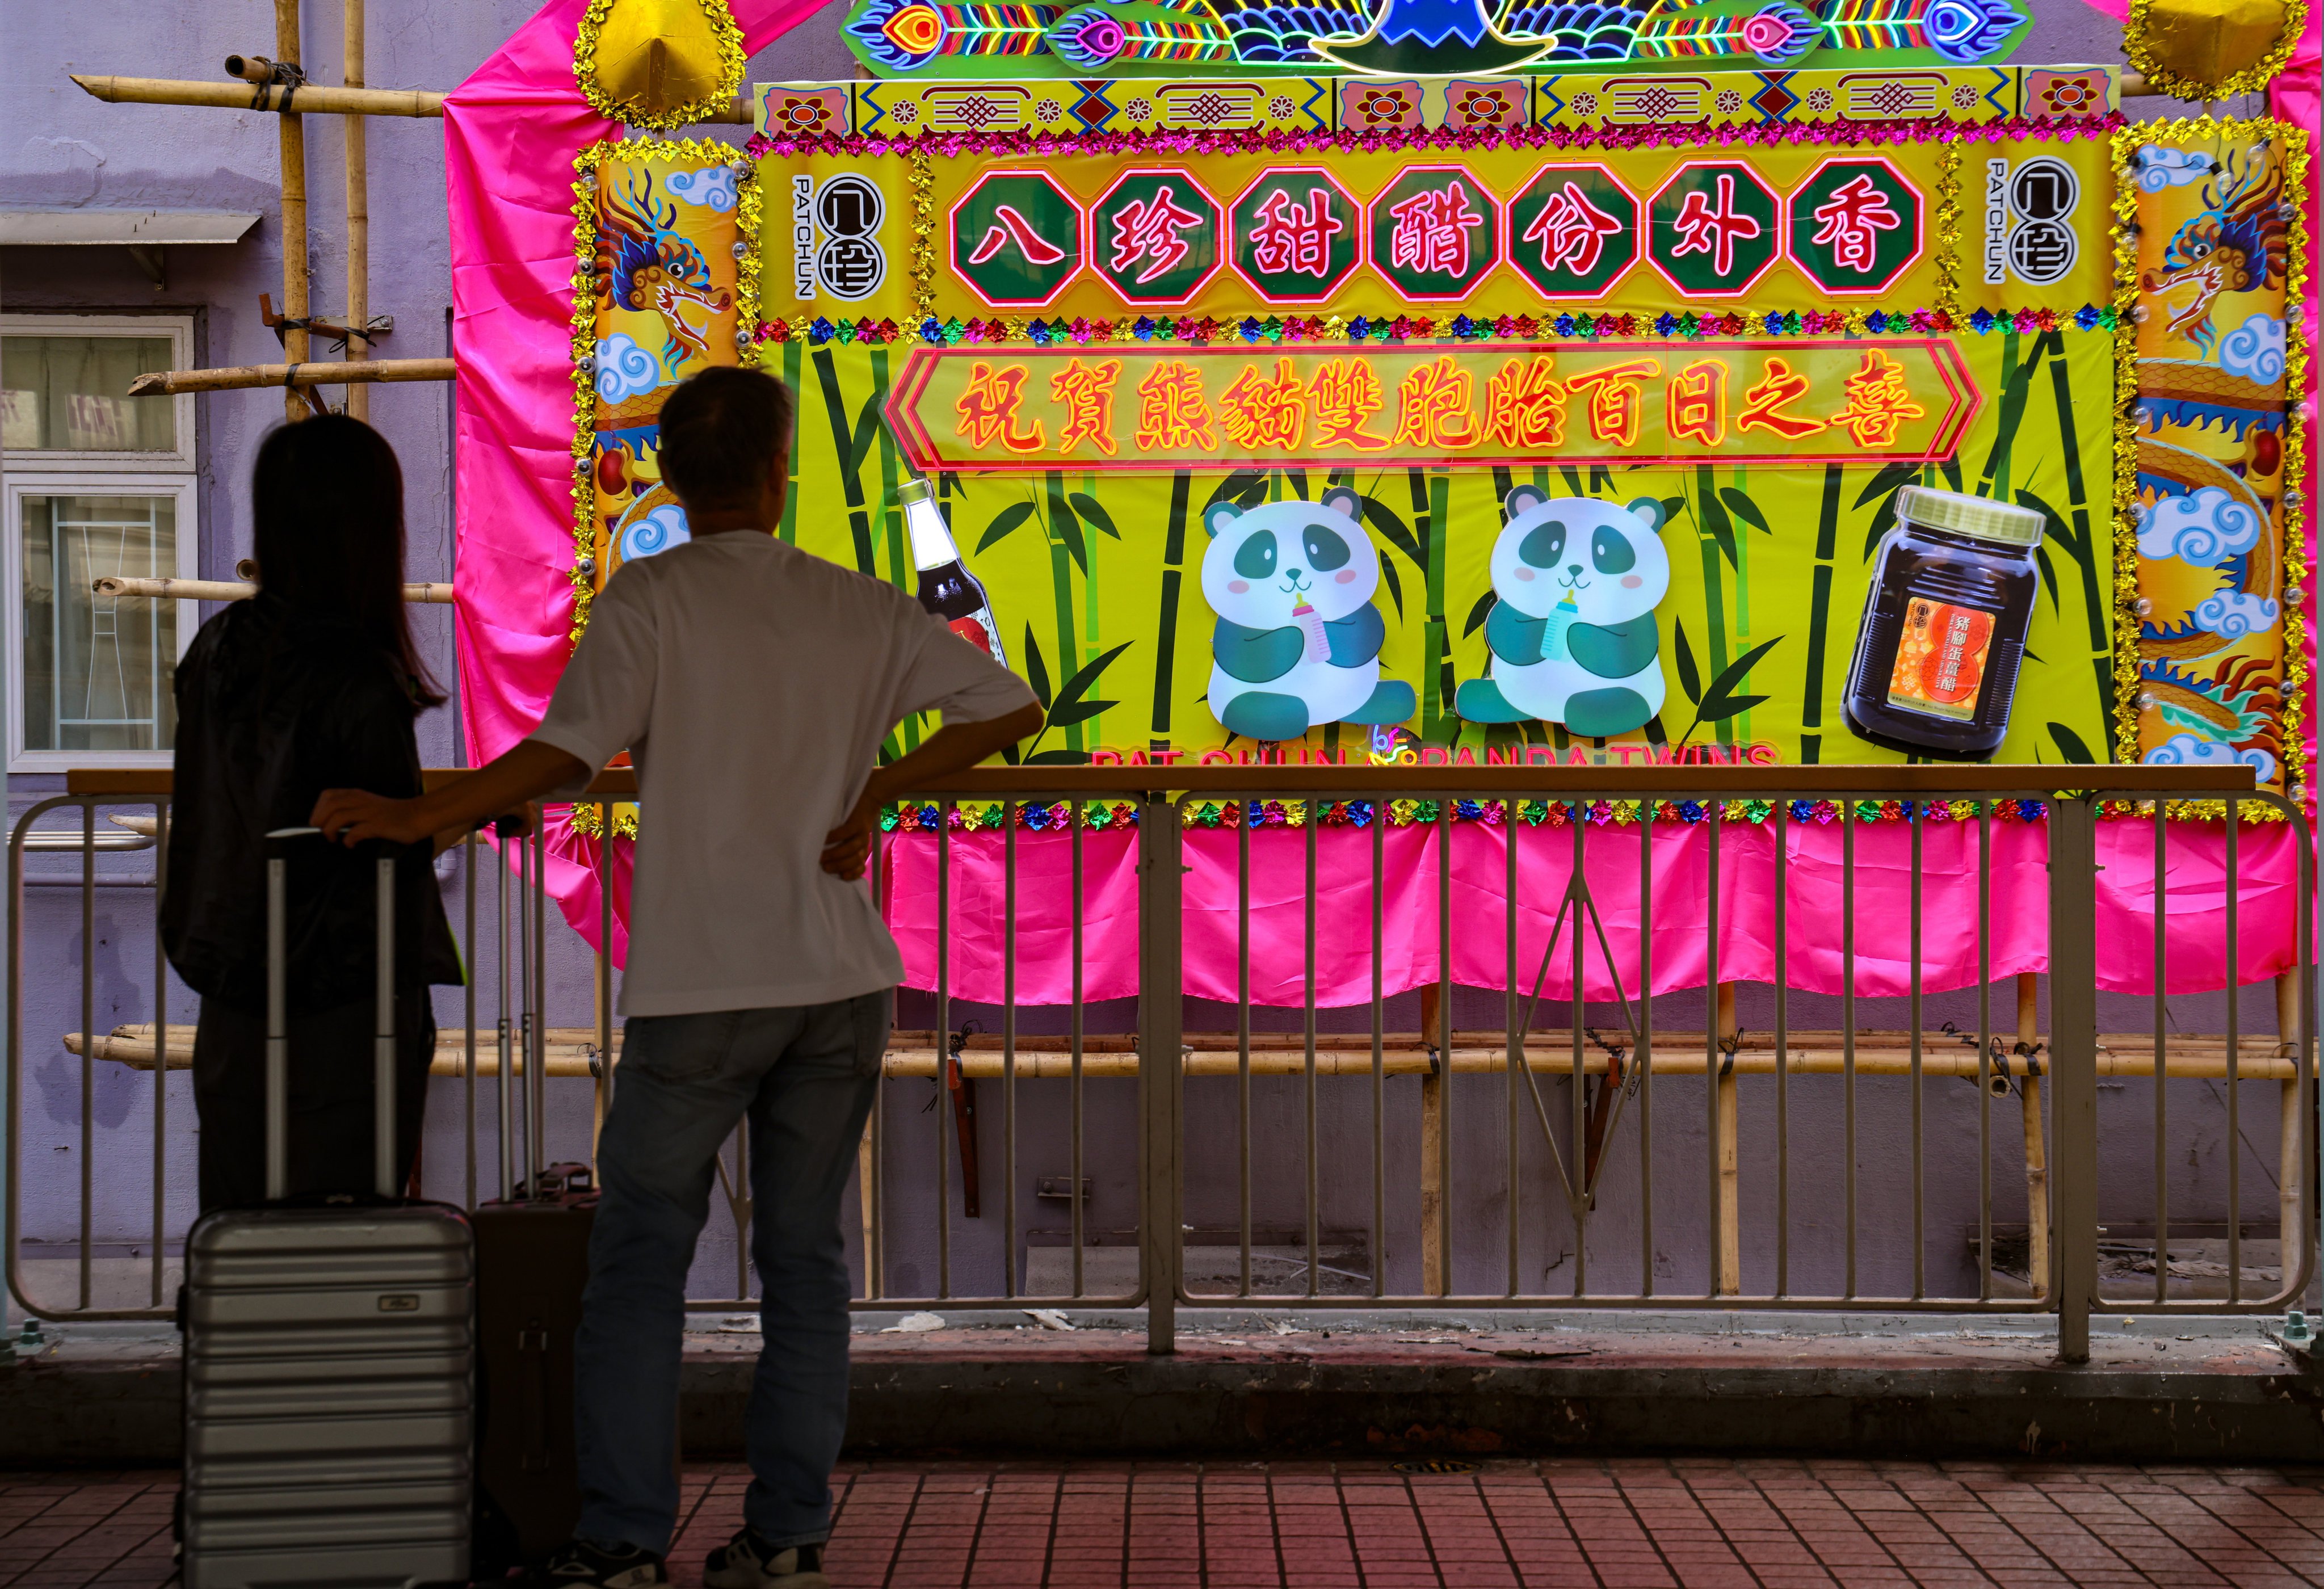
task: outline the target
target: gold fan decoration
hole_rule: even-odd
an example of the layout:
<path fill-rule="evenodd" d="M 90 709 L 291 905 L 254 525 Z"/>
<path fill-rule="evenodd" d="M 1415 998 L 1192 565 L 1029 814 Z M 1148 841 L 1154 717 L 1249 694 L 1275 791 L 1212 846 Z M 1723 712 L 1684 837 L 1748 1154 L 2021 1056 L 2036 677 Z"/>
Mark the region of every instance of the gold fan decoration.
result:
<path fill-rule="evenodd" d="M 600 114 L 633 129 L 668 131 L 696 123 L 730 104 L 741 87 L 746 60 L 742 36 L 724 0 L 593 0 L 579 24 L 575 56 L 575 75 L 586 100 Z"/>
<path fill-rule="evenodd" d="M 2260 90 L 2283 69 L 2304 27 L 2309 0 L 2132 0 L 2125 26 L 2127 60 L 2153 87 L 2181 100 L 2207 101 Z"/>

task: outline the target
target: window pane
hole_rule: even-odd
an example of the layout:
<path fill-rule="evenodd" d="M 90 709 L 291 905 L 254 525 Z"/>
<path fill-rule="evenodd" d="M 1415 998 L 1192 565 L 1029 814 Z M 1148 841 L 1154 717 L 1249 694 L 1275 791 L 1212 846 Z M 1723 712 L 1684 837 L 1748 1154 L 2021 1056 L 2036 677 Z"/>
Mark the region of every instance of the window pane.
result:
<path fill-rule="evenodd" d="M 171 368 L 173 341 L 167 337 L 10 335 L 0 338 L 0 446 L 7 449 L 116 452 L 175 450 L 174 402 L 168 396 L 127 397 L 124 394 L 137 374 Z"/>
<path fill-rule="evenodd" d="M 173 740 L 177 603 L 142 597 L 99 597 L 91 582 L 103 576 L 169 577 L 176 573 L 174 498 L 166 496 L 54 496 L 23 498 L 23 670 L 26 751 L 132 751 L 166 748 Z"/>

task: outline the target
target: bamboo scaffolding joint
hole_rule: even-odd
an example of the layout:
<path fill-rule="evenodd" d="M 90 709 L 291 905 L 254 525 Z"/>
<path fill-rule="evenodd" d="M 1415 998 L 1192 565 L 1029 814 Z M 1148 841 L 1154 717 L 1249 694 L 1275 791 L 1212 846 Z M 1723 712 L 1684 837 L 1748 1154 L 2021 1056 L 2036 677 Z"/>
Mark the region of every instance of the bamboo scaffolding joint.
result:
<path fill-rule="evenodd" d="M 92 581 L 92 591 L 98 596 L 217 601 L 235 601 L 255 596 L 259 587 L 250 582 L 132 577 L 103 577 Z M 455 588 L 449 582 L 417 582 L 402 585 L 403 600 L 410 604 L 452 605 Z"/>
<path fill-rule="evenodd" d="M 131 396 L 260 388 L 300 388 L 364 382 L 438 382 L 456 379 L 456 362 L 449 357 L 294 363 L 219 367 L 214 369 L 151 372 L 135 376 L 127 391 Z"/>

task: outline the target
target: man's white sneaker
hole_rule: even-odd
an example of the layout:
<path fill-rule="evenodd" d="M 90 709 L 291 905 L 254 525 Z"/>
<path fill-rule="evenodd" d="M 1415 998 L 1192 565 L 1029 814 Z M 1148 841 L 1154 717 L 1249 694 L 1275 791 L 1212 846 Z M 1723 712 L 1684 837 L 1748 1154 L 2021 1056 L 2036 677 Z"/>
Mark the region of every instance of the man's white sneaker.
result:
<path fill-rule="evenodd" d="M 775 1548 L 746 1526 L 725 1546 L 711 1551 L 706 1561 L 703 1581 L 707 1589 L 828 1589 L 828 1581 L 821 1569 L 821 1543 Z"/>

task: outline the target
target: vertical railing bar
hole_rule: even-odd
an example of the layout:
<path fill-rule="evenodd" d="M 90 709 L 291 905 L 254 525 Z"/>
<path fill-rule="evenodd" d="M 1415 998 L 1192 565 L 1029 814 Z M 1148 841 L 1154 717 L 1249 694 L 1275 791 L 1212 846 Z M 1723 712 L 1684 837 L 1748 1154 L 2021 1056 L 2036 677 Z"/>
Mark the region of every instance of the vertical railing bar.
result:
<path fill-rule="evenodd" d="M 1004 860 L 1002 1058 L 1003 1181 L 1004 1234 L 1003 1259 L 1004 1297 L 1012 1299 L 1017 1296 L 1017 1100 L 1018 806 L 1012 799 L 1001 805 Z M 1076 1182 L 1069 1190 L 1077 1206 L 1081 1189 Z"/>
<path fill-rule="evenodd" d="M 1450 905 L 1453 801 L 1438 799 L 1438 953 L 1437 1059 L 1440 1076 L 1439 1133 L 1445 1149 L 1438 1152 L 1438 1296 L 1454 1296 L 1452 1196 L 1453 1075 Z"/>
<path fill-rule="evenodd" d="M 2167 801 L 2158 798 L 2153 805 L 2153 884 L 2154 896 L 2153 1024 L 2154 1229 L 2154 1303 L 2160 1307 L 2168 1297 L 2169 1168 L 2166 1084 L 2167 1073 L 2166 933 Z M 2227 1001 L 2231 1008 L 2237 993 L 2230 967 Z M 2238 1211 L 2230 1209 L 2231 1223 Z"/>
<path fill-rule="evenodd" d="M 2225 835 L 2225 870 L 2227 892 L 2224 944 L 2227 969 L 2226 1058 L 2227 1099 L 2228 1301 L 2231 1307 L 2241 1301 L 2241 1226 L 2240 1162 L 2242 1155 L 2239 1113 L 2239 1014 L 2240 985 L 2238 944 L 2241 875 L 2238 868 L 2239 803 L 2235 794 L 2227 796 Z M 2279 1274 L 2292 1273 L 2289 1256 L 2279 1244 Z M 2168 1270 L 2167 1253 L 2158 1257 L 2158 1272 Z"/>
<path fill-rule="evenodd" d="M 1909 947 L 1911 962 L 1908 983 L 1910 1034 L 1911 1212 L 1913 1233 L 1913 1299 L 1921 1301 L 1926 1294 L 1923 1057 L 1923 909 L 1924 893 L 1923 876 L 1925 802 L 1917 799 L 1907 803 L 1910 818 Z"/>
<path fill-rule="evenodd" d="M 1991 1032 L 1991 802 L 1981 799 L 1977 802 L 1979 845 L 1978 945 L 1978 1068 L 1979 1249 L 1979 1303 L 1990 1302 L 1992 1295 L 1992 1154 L 1990 1118 L 1993 1042 Z M 2029 1225 L 2036 1213 L 2029 1208 Z"/>
<path fill-rule="evenodd" d="M 1775 1180 L 1776 1184 L 1776 1238 L 1775 1297 L 1788 1298 L 1789 1213 L 1789 1117 L 1788 1080 L 1790 1067 L 1788 1039 L 1788 840 L 1789 799 L 1779 799 L 1773 803 L 1775 874 L 1774 940 L 1775 944 L 1774 1030 L 1776 1121 Z"/>
<path fill-rule="evenodd" d="M 1068 803 L 1070 823 L 1071 890 L 1070 928 L 1071 980 L 1069 992 L 1070 1051 L 1069 1112 L 1071 1189 L 1072 1294 L 1077 1300 L 1086 1293 L 1084 1245 L 1086 1240 L 1086 1213 L 1082 1189 L 1084 1174 L 1084 1124 L 1085 1012 L 1084 1008 L 1084 802 L 1077 797 Z"/>
<path fill-rule="evenodd" d="M 1722 1058 L 1720 1014 L 1720 901 L 1722 881 L 1720 863 L 1720 803 L 1716 799 L 1706 801 L 1709 884 L 1706 900 L 1706 987 L 1705 1058 L 1707 1177 L 1709 1219 L 1707 1229 L 1707 1298 L 1715 1298 L 1723 1293 L 1724 1230 L 1720 1164 L 1722 1148 L 1719 1104 Z"/>
<path fill-rule="evenodd" d="M 1312 798 L 1305 802 L 1304 830 L 1305 881 L 1304 936 L 1304 1095 L 1305 1129 L 1304 1164 L 1307 1295 L 1312 1298 L 1320 1295 L 1320 1184 L 1317 1081 L 1317 1010 L 1316 1003 L 1318 800 Z"/>
<path fill-rule="evenodd" d="M 1519 1293 L 1519 1208 L 1521 1198 L 1518 1091 L 1521 1067 L 1530 1067 L 1517 1018 L 1517 850 L 1520 827 L 1517 804 L 1514 799 L 1504 802 L 1501 829 L 1505 841 L 1505 1075 L 1507 1099 L 1508 1214 L 1507 1228 L 1507 1271 L 1505 1294 L 1512 1299 Z"/>
<path fill-rule="evenodd" d="M 593 1084 L 593 1124 L 589 1161 L 595 1169 L 598 1140 L 610 1103 L 614 1059 L 613 1052 L 613 971 L 612 960 L 614 875 L 614 804 L 607 799 L 599 803 L 599 845 L 601 866 L 599 921 L 600 934 L 596 957 L 595 1041 L 596 1063 Z"/>
<path fill-rule="evenodd" d="M 497 1044 L 495 1085 L 498 1159 L 494 1197 L 507 1197 L 512 1190 L 515 1162 L 515 1126 L 512 1102 L 513 1030 L 512 1021 L 512 964 L 509 901 L 510 865 L 507 842 L 494 845 L 497 914 L 495 963 L 498 983 Z"/>
<path fill-rule="evenodd" d="M 1183 1176 L 1185 1143 L 1181 1119 L 1184 1072 L 1183 883 L 1185 854 L 1180 810 L 1165 791 L 1148 790 L 1141 796 L 1139 816 L 1139 1086 L 1140 1270 L 1149 1354 L 1167 1355 L 1175 1352 L 1176 1307 L 1183 1285 Z"/>
<path fill-rule="evenodd" d="M 85 1311 L 92 1306 L 93 1269 L 94 1122 L 94 1067 L 97 1036 L 95 1021 L 95 823 L 97 805 L 94 796 L 81 801 L 84 820 L 82 855 L 81 1030 L 83 1034 L 80 1075 L 78 1307 Z"/>
<path fill-rule="evenodd" d="M 1857 1294 L 1857 1212 L 1856 969 L 1855 935 L 1856 893 L 1856 819 L 1851 801 L 1840 800 L 1843 850 L 1842 947 L 1842 1003 L 1844 1296 L 1851 1298 Z"/>
<path fill-rule="evenodd" d="M 162 1303 L 165 1261 L 165 1196 L 167 1169 L 167 1076 L 169 1067 L 168 963 L 161 928 L 163 903 L 167 887 L 170 802 L 158 797 L 154 804 L 156 827 L 153 906 L 154 956 L 154 1097 L 150 1306 L 159 1307 Z"/>
<path fill-rule="evenodd" d="M 937 956 L 937 1001 L 936 1042 L 934 1159 L 938 1282 L 936 1295 L 940 1298 L 950 1297 L 949 1204 L 947 1147 L 950 1122 L 946 1120 L 948 1067 L 951 1060 L 950 989 L 951 919 L 950 915 L 950 818 L 954 803 L 941 799 L 936 804 L 937 865 L 936 936 Z"/>
<path fill-rule="evenodd" d="M 1639 1080 L 1639 1196 L 1642 1277 L 1640 1296 L 1650 1298 L 1655 1295 L 1653 1234 L 1654 1182 L 1652 1078 L 1654 994 L 1652 960 L 1654 880 L 1651 856 L 1659 802 L 1644 800 L 1639 827 L 1640 866 L 1639 910 L 1639 1006 L 1637 1059 Z"/>
<path fill-rule="evenodd" d="M 1252 1294 L 1251 1076 L 1250 900 L 1250 820 L 1252 802 L 1237 801 L 1237 1082 L 1238 1205 L 1240 1270 L 1239 1297 L 1248 1299 Z"/>
<path fill-rule="evenodd" d="M 473 1214 L 477 1205 L 478 1157 L 476 1143 L 476 984 L 479 965 L 476 939 L 476 838 L 473 828 L 464 836 L 462 855 L 464 925 L 463 950 L 465 976 L 463 993 L 465 1024 L 463 1049 L 465 1172 L 465 1207 Z"/>
<path fill-rule="evenodd" d="M 546 1141 L 547 1088 L 546 915 L 548 893 L 546 883 L 546 831 L 544 823 L 535 822 L 532 844 L 532 928 L 528 963 L 532 995 L 529 1021 L 530 1044 L 525 1066 L 531 1107 L 529 1123 L 530 1167 L 536 1187 L 549 1159 Z"/>
<path fill-rule="evenodd" d="M 1574 1260 L 1569 1293 L 1578 1299 L 1586 1286 L 1586 1229 L 1589 1181 L 1586 1118 L 1583 1101 L 1586 1081 L 1584 1071 L 1583 978 L 1584 914 L 1588 909 L 1586 889 L 1585 822 L 1578 819 L 1572 824 L 1572 845 L 1568 896 L 1572 910 L 1569 1006 L 1571 1079 L 1569 1087 L 1571 1159 L 1564 1168 L 1569 1217 L 1572 1223 Z"/>
<path fill-rule="evenodd" d="M 1372 1146 L 1372 1223 L 1370 1261 L 1372 1296 L 1376 1299 L 1385 1295 L 1386 1253 L 1385 1197 L 1384 938 L 1382 889 L 1384 875 L 1384 836 L 1386 822 L 1381 800 L 1369 801 L 1371 844 L 1370 885 Z"/>

